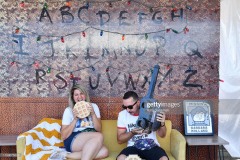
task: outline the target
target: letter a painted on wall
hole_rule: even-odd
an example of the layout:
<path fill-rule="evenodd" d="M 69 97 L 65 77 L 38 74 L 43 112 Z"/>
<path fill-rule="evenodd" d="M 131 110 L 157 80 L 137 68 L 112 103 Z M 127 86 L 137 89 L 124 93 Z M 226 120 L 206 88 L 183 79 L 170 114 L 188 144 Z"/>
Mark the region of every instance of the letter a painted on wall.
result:
<path fill-rule="evenodd" d="M 40 21 L 41 22 L 43 17 L 48 17 L 51 23 L 53 23 L 49 14 L 46 8 L 48 8 L 44 6 L 41 13 L 40 18 L 39 22 Z M 46 16 L 45 14 L 46 12 Z"/>

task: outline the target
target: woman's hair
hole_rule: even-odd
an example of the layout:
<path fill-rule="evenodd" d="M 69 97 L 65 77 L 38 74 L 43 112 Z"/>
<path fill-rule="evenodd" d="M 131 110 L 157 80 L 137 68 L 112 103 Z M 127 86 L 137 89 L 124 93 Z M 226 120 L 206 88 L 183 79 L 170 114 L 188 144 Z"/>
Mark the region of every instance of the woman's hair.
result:
<path fill-rule="evenodd" d="M 86 102 L 90 102 L 90 98 L 88 92 L 84 89 L 86 88 L 84 88 L 78 84 L 75 84 L 75 86 L 74 84 L 70 90 L 69 101 L 69 107 L 73 108 L 75 104 L 75 102 L 73 98 L 74 91 L 77 90 L 78 90 L 85 95 L 86 99 L 85 100 Z"/>

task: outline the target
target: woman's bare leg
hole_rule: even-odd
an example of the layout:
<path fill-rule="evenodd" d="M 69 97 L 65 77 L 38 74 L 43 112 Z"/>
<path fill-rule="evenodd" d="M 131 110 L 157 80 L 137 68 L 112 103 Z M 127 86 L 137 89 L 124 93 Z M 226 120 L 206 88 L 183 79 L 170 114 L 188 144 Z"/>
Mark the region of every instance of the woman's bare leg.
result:
<path fill-rule="evenodd" d="M 107 149 L 102 147 L 103 145 L 103 136 L 101 133 L 93 132 L 86 132 L 79 134 L 74 140 L 72 146 L 72 153 L 68 154 L 67 156 L 68 158 L 79 159 L 80 156 L 81 160 L 87 160 L 94 159 L 99 157 L 103 158 L 107 156 L 107 154 L 108 156 Z M 83 154 L 79 153 L 81 152 L 85 154 Z M 74 153 L 77 152 L 76 154 Z"/>
<path fill-rule="evenodd" d="M 82 153 L 83 152 L 81 160 L 91 160 L 95 158 L 97 154 L 100 150 L 103 144 L 103 135 L 101 134 L 96 135 L 95 137 L 88 140 L 87 143 L 85 143 L 82 149 Z"/>
<path fill-rule="evenodd" d="M 127 158 L 126 155 L 122 154 L 118 156 L 117 159 L 118 160 L 125 160 Z"/>
<path fill-rule="evenodd" d="M 108 155 L 108 149 L 104 146 L 102 146 L 102 147 L 96 156 L 95 159 L 99 159 L 106 158 Z M 82 151 L 78 151 L 80 152 L 76 152 L 68 153 L 66 158 L 73 159 L 81 159 L 82 153 Z"/>

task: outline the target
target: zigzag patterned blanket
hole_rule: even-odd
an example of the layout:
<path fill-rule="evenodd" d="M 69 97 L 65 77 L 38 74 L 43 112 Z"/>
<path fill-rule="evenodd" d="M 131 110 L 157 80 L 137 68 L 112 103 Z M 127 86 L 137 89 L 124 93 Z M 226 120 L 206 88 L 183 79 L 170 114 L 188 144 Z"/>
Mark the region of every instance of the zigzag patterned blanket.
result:
<path fill-rule="evenodd" d="M 63 142 L 61 139 L 60 131 L 61 125 L 61 120 L 57 119 L 49 118 L 44 118 L 39 122 L 37 126 L 36 126 L 32 129 L 18 136 L 18 139 L 24 137 L 26 138 L 26 146 L 22 160 L 47 160 L 52 153 L 53 151 L 60 150 L 59 146 L 60 147 L 64 146 Z"/>

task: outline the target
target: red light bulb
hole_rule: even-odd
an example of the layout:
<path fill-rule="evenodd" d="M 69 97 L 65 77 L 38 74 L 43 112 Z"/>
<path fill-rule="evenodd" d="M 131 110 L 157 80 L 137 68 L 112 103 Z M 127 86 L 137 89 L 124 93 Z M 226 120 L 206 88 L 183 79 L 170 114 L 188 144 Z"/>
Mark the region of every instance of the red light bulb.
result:
<path fill-rule="evenodd" d="M 65 42 L 63 37 L 61 37 L 61 42 L 64 43 Z"/>
<path fill-rule="evenodd" d="M 24 1 L 21 1 L 20 5 L 19 3 L 20 7 L 24 7 L 25 5 Z"/>
<path fill-rule="evenodd" d="M 84 37 L 86 37 L 86 35 L 84 31 L 82 33 L 83 38 Z"/>

